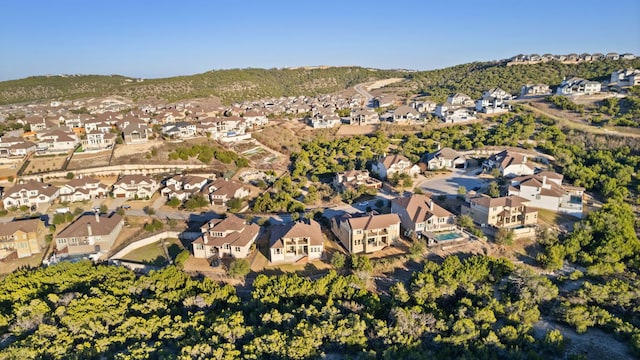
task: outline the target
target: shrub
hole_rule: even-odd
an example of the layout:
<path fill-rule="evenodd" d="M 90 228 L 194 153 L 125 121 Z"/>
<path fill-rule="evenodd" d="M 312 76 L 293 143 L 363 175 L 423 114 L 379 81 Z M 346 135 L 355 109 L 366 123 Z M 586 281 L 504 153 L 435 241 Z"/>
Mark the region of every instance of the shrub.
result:
<path fill-rule="evenodd" d="M 242 259 L 238 259 L 233 261 L 230 265 L 228 270 L 228 274 L 231 276 L 238 277 L 243 277 L 247 275 L 250 271 L 250 266 L 247 260 Z"/>

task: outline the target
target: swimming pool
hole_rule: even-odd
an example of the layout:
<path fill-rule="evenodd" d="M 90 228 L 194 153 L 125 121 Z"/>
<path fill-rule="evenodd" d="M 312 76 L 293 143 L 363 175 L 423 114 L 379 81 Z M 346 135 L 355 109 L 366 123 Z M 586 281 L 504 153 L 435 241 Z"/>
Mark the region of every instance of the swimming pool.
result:
<path fill-rule="evenodd" d="M 464 237 L 460 234 L 455 232 L 449 232 L 447 233 L 443 233 L 435 235 L 435 240 L 440 241 L 448 241 Z"/>

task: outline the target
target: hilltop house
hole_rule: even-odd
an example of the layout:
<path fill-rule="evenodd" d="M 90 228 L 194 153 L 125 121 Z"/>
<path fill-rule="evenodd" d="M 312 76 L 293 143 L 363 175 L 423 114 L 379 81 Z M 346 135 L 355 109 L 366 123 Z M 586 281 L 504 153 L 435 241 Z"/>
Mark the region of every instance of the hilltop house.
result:
<path fill-rule="evenodd" d="M 640 70 L 631 68 L 629 69 L 620 69 L 613 72 L 611 76 L 609 85 L 616 85 L 621 87 L 626 86 L 633 86 L 640 85 Z"/>
<path fill-rule="evenodd" d="M 391 201 L 391 212 L 397 214 L 400 218 L 403 229 L 412 231 L 419 236 L 425 236 L 429 233 L 448 231 L 452 231 L 456 229 L 455 220 L 455 216 L 434 202 L 430 196 L 421 194 L 412 194 L 412 196 L 396 198 Z"/>
<path fill-rule="evenodd" d="M 472 218 L 474 222 L 483 226 L 491 226 L 497 228 L 511 228 L 529 225 L 535 225 L 537 222 L 537 211 L 528 207 L 529 200 L 515 195 L 511 195 L 504 197 L 494 198 L 484 195 L 472 197 L 467 198 L 468 206 L 462 206 L 461 211 L 462 215 L 468 215 Z"/>
<path fill-rule="evenodd" d="M 395 244 L 400 237 L 400 220 L 397 214 L 384 214 L 380 215 L 368 214 L 347 214 L 334 217 L 331 221 L 331 230 L 341 242 L 349 253 L 372 253 L 383 249 L 388 246 Z"/>
<path fill-rule="evenodd" d="M 143 175 L 123 175 L 113 186 L 112 194 L 117 198 L 134 199 L 141 199 L 150 198 L 153 196 L 154 192 L 158 190 L 159 184 L 151 177 Z"/>
<path fill-rule="evenodd" d="M 574 77 L 572 78 L 563 80 L 556 90 L 556 94 L 561 95 L 574 95 L 593 94 L 601 92 L 601 82 L 587 80 L 580 78 Z"/>
<path fill-rule="evenodd" d="M 243 183 L 232 180 L 228 180 L 223 178 L 218 178 L 210 184 L 204 187 L 202 191 L 209 200 L 212 205 L 226 205 L 227 202 L 232 199 L 242 199 L 250 195 L 250 189 L 243 184 Z"/>
<path fill-rule="evenodd" d="M 508 195 L 516 195 L 529 200 L 529 206 L 568 214 L 582 219 L 583 211 L 583 200 L 584 188 L 566 185 L 562 185 L 563 175 L 552 172 L 546 171 L 533 175 L 522 176 L 512 179 L 508 191 Z"/>
<path fill-rule="evenodd" d="M 202 235 L 193 242 L 193 249 L 194 257 L 199 258 L 209 258 L 213 257 L 218 258 L 225 257 L 244 258 L 248 256 L 252 245 L 258 236 L 260 229 L 259 225 L 247 223 L 236 215 L 232 214 L 223 219 L 212 219 L 201 227 Z"/>
<path fill-rule="evenodd" d="M 2 224 L 0 227 L 0 258 L 5 258 L 15 251 L 17 258 L 27 257 L 41 252 L 46 246 L 44 235 L 46 229 L 43 222 L 39 219 L 31 219 L 27 220 L 16 220 Z"/>
<path fill-rule="evenodd" d="M 82 255 L 109 251 L 113 243 L 121 231 L 123 226 L 123 217 L 115 213 L 109 216 L 96 214 L 92 214 L 82 215 L 55 236 L 56 249 L 58 253 L 72 255 Z"/>
<path fill-rule="evenodd" d="M 98 198 L 106 197 L 109 192 L 109 188 L 97 179 L 89 177 L 81 177 L 72 180 L 60 188 L 59 197 L 61 202 L 74 202 L 87 201 Z"/>
<path fill-rule="evenodd" d="M 468 95 L 457 93 L 448 97 L 445 103 L 437 105 L 435 111 L 435 115 L 441 118 L 446 123 L 456 123 L 474 120 L 476 119 L 475 113 L 472 108 L 474 106 L 474 102 Z"/>
<path fill-rule="evenodd" d="M 546 95 L 550 95 L 552 92 L 549 86 L 544 84 L 527 84 L 522 86 L 520 92 L 520 96 L 525 97 L 525 96 Z"/>
<path fill-rule="evenodd" d="M 425 161 L 429 170 L 448 169 L 460 168 L 465 169 L 468 164 L 467 158 L 453 149 L 446 147 L 435 152 L 427 154 Z"/>
<path fill-rule="evenodd" d="M 512 177 L 526 175 L 533 175 L 535 167 L 529 163 L 526 155 L 524 155 L 506 150 L 492 155 L 481 165 L 487 170 L 495 168 L 499 170 L 501 176 L 506 177 Z"/>
<path fill-rule="evenodd" d="M 416 109 L 406 105 L 402 105 L 393 111 L 393 122 L 400 123 L 406 123 L 415 121 L 420 119 L 420 112 L 416 110 Z"/>
<path fill-rule="evenodd" d="M 332 128 L 341 124 L 341 120 L 339 116 L 332 111 L 328 111 L 323 109 L 325 111 L 319 111 L 314 114 L 309 120 L 309 124 L 315 129 L 324 128 Z"/>
<path fill-rule="evenodd" d="M 165 182 L 165 187 L 160 191 L 161 195 L 169 199 L 174 197 L 182 201 L 190 198 L 196 193 L 201 191 L 208 181 L 208 179 L 200 176 L 184 175 L 179 175 L 168 179 Z"/>
<path fill-rule="evenodd" d="M 366 125 L 375 124 L 379 123 L 379 116 L 374 110 L 366 108 L 362 108 L 355 110 L 351 111 L 349 125 Z"/>
<path fill-rule="evenodd" d="M 176 123 L 166 124 L 162 126 L 161 133 L 171 138 L 190 138 L 196 136 L 197 130 L 196 125 L 191 123 L 185 122 L 178 122 Z"/>
<path fill-rule="evenodd" d="M 481 99 L 477 100 L 475 107 L 476 111 L 491 114 L 497 113 L 506 112 L 510 109 L 510 105 L 505 102 L 512 99 L 512 95 L 499 88 L 495 88 L 484 92 Z"/>
<path fill-rule="evenodd" d="M 5 210 L 12 207 L 29 206 L 29 207 L 47 203 L 50 204 L 58 197 L 59 191 L 57 187 L 45 183 L 33 181 L 29 181 L 23 183 L 17 184 L 5 191 L 3 202 Z"/>
<path fill-rule="evenodd" d="M 399 154 L 395 154 L 382 157 L 372 166 L 372 171 L 377 174 L 380 178 L 385 179 L 394 175 L 395 174 L 406 174 L 412 177 L 420 172 L 420 168 L 416 165 L 412 164 L 407 158 Z"/>
<path fill-rule="evenodd" d="M 324 251 L 324 239 L 320 225 L 315 220 L 310 220 L 309 224 L 301 222 L 273 225 L 271 227 L 269 251 L 269 260 L 273 263 L 294 263 L 304 259 L 313 260 L 320 259 Z"/>
<path fill-rule="evenodd" d="M 268 124 L 268 118 L 262 113 L 255 111 L 249 111 L 243 114 L 243 116 L 244 122 L 245 120 L 246 127 L 254 127 L 263 126 L 267 124 Z"/>

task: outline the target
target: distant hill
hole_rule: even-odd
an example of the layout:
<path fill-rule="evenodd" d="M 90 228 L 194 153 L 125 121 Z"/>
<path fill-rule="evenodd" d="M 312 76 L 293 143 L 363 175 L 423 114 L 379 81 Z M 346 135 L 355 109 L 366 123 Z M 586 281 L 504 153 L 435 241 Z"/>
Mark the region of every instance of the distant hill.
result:
<path fill-rule="evenodd" d="M 173 101 L 190 98 L 218 96 L 226 103 L 271 97 L 324 94 L 342 90 L 363 82 L 395 77 L 406 77 L 415 91 L 431 96 L 433 101 L 443 102 L 450 93 L 461 92 L 478 99 L 484 90 L 497 86 L 516 95 L 522 85 L 528 83 L 543 83 L 549 85 L 557 85 L 566 77 L 576 76 L 590 79 L 607 80 L 613 70 L 630 67 L 640 68 L 640 58 L 632 60 L 608 60 L 568 64 L 552 61 L 544 63 L 507 66 L 507 60 L 492 62 L 476 62 L 435 70 L 410 72 L 398 70 L 380 70 L 357 67 L 306 67 L 283 69 L 243 69 L 217 70 L 195 75 L 146 80 L 139 82 L 134 79 L 116 75 L 108 76 L 87 75 L 67 76 L 43 76 L 0 82 L 0 104 L 111 95 L 120 95 L 135 99 L 155 97 Z M 396 85 L 405 88 L 407 82 Z"/>
<path fill-rule="evenodd" d="M 574 76 L 601 81 L 608 80 L 614 70 L 631 67 L 640 69 L 640 57 L 633 60 L 608 60 L 570 64 L 564 64 L 557 61 L 552 61 L 544 63 L 507 66 L 507 61 L 493 62 L 475 62 L 436 70 L 415 72 L 407 74 L 416 90 L 430 96 L 434 102 L 443 102 L 449 94 L 459 92 L 464 93 L 474 99 L 479 98 L 483 91 L 494 87 L 499 87 L 512 94 L 518 94 L 521 86 L 527 83 L 543 83 L 551 86 L 559 84 L 564 77 L 570 78 Z"/>
<path fill-rule="evenodd" d="M 115 75 L 109 76 L 87 75 L 59 76 L 40 76 L 10 81 L 0 82 L 0 104 L 57 99 L 63 99 L 111 95 L 119 95 L 137 99 L 149 97 L 156 97 L 173 101 L 188 98 L 204 97 L 212 95 L 218 96 L 227 103 L 239 100 L 298 95 L 314 95 L 339 91 L 363 82 L 394 77 L 403 77 L 405 73 L 397 71 L 368 69 L 357 67 L 323 67 L 319 68 L 276 69 L 245 69 L 217 70 L 195 75 L 156 79 L 150 79 L 139 82 L 134 79 Z"/>

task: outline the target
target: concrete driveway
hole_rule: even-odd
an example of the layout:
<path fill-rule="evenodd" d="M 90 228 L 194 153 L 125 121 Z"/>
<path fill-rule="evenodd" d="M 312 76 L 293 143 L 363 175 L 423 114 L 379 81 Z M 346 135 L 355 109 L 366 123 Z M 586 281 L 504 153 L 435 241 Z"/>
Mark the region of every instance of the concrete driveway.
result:
<path fill-rule="evenodd" d="M 481 169 L 478 168 L 471 169 L 455 169 L 447 176 L 426 180 L 419 184 L 419 186 L 423 191 L 437 194 L 456 195 L 460 186 L 464 186 L 467 191 L 477 188 L 485 188 L 488 184 L 489 180 L 480 178 L 475 174 Z"/>

